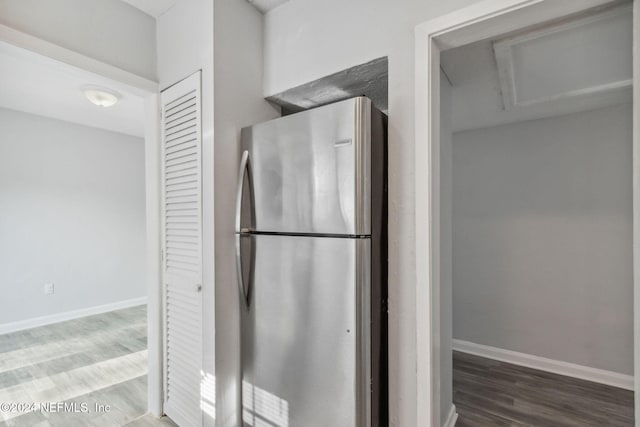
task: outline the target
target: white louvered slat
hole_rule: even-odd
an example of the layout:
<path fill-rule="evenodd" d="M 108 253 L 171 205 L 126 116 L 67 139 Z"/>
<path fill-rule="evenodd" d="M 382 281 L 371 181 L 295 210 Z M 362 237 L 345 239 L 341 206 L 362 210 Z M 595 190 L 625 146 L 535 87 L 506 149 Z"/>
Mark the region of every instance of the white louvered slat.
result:
<path fill-rule="evenodd" d="M 187 361 L 191 359 L 192 355 L 188 347 L 188 341 L 190 341 L 192 337 L 188 335 L 174 335 L 169 338 L 167 342 L 169 347 L 169 353 L 174 352 L 182 352 L 185 357 Z M 196 371 L 189 367 L 188 372 L 191 373 Z M 193 364 L 189 364 L 189 366 L 194 366 Z"/>
<path fill-rule="evenodd" d="M 168 122 L 165 128 L 167 130 L 167 134 L 171 132 L 175 129 L 185 124 L 185 123 L 189 123 L 196 117 L 197 113 L 196 109 L 192 109 L 187 111 L 184 111 Z M 167 144 L 168 146 L 172 145 L 175 138 L 171 137 L 172 136 L 167 136 Z"/>
<path fill-rule="evenodd" d="M 190 377 L 191 379 L 196 378 L 189 374 L 194 371 L 197 366 L 191 362 L 192 356 L 193 355 L 189 354 L 184 356 L 170 347 L 168 353 L 171 357 L 168 366 L 169 371 L 174 373 L 174 375 L 182 375 L 186 382 Z M 172 391 L 172 387 L 168 387 L 167 392 L 170 394 Z M 192 392 L 188 394 L 198 395 L 198 392 Z M 191 384 L 189 388 L 192 389 L 193 385 Z M 189 406 L 193 408 L 192 402 Z"/>
<path fill-rule="evenodd" d="M 165 111 L 165 117 L 166 121 L 172 120 L 179 115 L 179 114 L 187 109 L 192 108 L 196 105 L 196 94 L 192 94 L 193 96 L 186 97 L 175 101 L 178 103 L 171 104 L 167 104 Z"/>
<path fill-rule="evenodd" d="M 199 250 L 193 245 L 188 244 L 190 243 L 176 242 L 171 242 L 167 243 L 167 253 L 174 250 L 179 251 L 190 251 L 190 252 Z"/>
<path fill-rule="evenodd" d="M 194 174 L 198 174 L 199 170 L 198 165 L 191 161 L 183 161 L 172 164 L 167 163 L 165 166 L 165 179 L 169 180 L 187 175 Z"/>
<path fill-rule="evenodd" d="M 166 148 L 167 152 L 172 152 L 180 148 L 196 145 L 197 141 L 194 135 L 187 135 L 177 139 L 171 142 L 166 144 Z"/>
<path fill-rule="evenodd" d="M 189 236 L 183 236 L 173 235 L 167 240 L 166 245 L 169 246 L 176 244 L 189 244 L 192 239 L 191 240 Z"/>
<path fill-rule="evenodd" d="M 166 193 L 167 197 L 183 197 L 189 195 L 198 195 L 199 187 L 199 181 L 189 181 L 191 182 L 182 183 L 166 184 Z"/>
<path fill-rule="evenodd" d="M 181 202 L 177 201 L 167 202 L 165 208 L 167 212 L 180 212 L 193 215 L 193 214 L 198 214 L 192 211 L 194 205 L 196 205 L 199 203 L 196 201 L 189 201 Z"/>
<path fill-rule="evenodd" d="M 196 130 L 196 116 L 188 118 L 183 122 L 177 122 L 172 125 L 165 128 L 165 130 L 167 137 L 167 143 L 173 142 L 178 138 L 182 138 L 186 135 L 195 134 Z"/>
<path fill-rule="evenodd" d="M 186 182 L 179 183 L 167 182 L 165 187 L 168 194 L 175 193 L 183 191 L 192 190 L 199 190 L 199 182 L 196 178 Z M 193 192 L 188 192 L 191 193 Z"/>
<path fill-rule="evenodd" d="M 178 302 L 174 299 L 174 313 L 168 316 L 167 322 L 172 323 L 174 328 L 182 334 L 186 334 L 190 336 L 196 337 L 199 335 L 188 328 L 193 326 L 197 327 L 200 323 L 200 319 L 197 319 L 189 316 L 184 312 L 193 309 L 188 304 L 184 304 L 184 306 L 180 307 Z"/>
<path fill-rule="evenodd" d="M 170 300 L 172 310 L 177 310 L 184 309 L 188 310 L 193 308 L 193 304 L 189 295 L 175 295 L 171 297 L 171 302 Z M 173 317 L 179 313 L 171 312 L 168 315 L 168 319 L 173 319 L 172 315 Z M 188 312 L 186 316 L 191 316 Z"/>
<path fill-rule="evenodd" d="M 181 420 L 176 422 L 179 426 L 188 425 L 190 426 L 196 424 L 201 426 L 201 423 L 197 417 L 201 414 L 199 411 L 194 414 L 182 409 L 188 407 L 188 401 L 185 399 L 192 398 L 191 396 L 187 396 L 182 393 L 175 393 L 171 392 L 171 398 L 166 402 L 171 401 L 172 405 L 175 409 L 172 409 L 173 414 L 172 417 L 173 420 Z"/>
<path fill-rule="evenodd" d="M 196 371 L 197 370 L 193 369 L 196 366 L 192 363 L 188 363 L 192 358 L 192 354 L 187 343 L 192 340 L 193 336 L 186 334 L 179 335 L 175 334 L 167 339 L 167 344 L 169 349 L 169 353 L 180 353 L 185 357 L 180 366 L 189 366 L 188 373 L 192 378 Z M 180 363 L 175 361 L 171 363 Z"/>
<path fill-rule="evenodd" d="M 185 108 L 181 108 L 175 111 L 171 111 L 165 123 L 165 128 L 169 129 L 180 123 L 187 121 L 192 117 L 197 115 L 197 109 L 193 101 L 183 105 L 188 106 Z"/>
<path fill-rule="evenodd" d="M 178 389 L 180 395 L 190 395 L 193 393 L 189 391 L 190 383 L 198 378 L 185 378 L 184 375 L 178 374 L 172 373 L 170 372 L 168 376 L 170 380 L 174 385 L 176 389 Z"/>
<path fill-rule="evenodd" d="M 177 317 L 180 315 L 176 314 L 173 316 L 168 318 L 168 323 L 172 323 L 176 330 L 176 331 L 180 331 L 180 335 L 176 336 L 179 338 L 186 336 L 191 337 L 197 337 L 197 335 L 192 332 L 190 328 L 193 327 L 197 327 L 200 322 L 196 319 L 189 318 L 183 317 Z M 191 307 L 182 307 L 183 310 L 191 309 Z M 179 303 L 175 302 L 173 303 L 177 305 Z"/>
<path fill-rule="evenodd" d="M 187 203 L 199 203 L 200 199 L 196 197 L 190 196 L 181 196 L 173 195 L 175 196 L 167 197 L 166 204 L 168 208 L 170 206 L 168 205 L 173 205 Z"/>
<path fill-rule="evenodd" d="M 188 342 L 193 339 L 193 335 L 186 333 L 180 334 L 182 335 L 174 334 L 173 336 L 169 337 L 167 342 L 169 347 L 169 352 L 174 351 L 174 352 L 184 350 L 187 359 L 184 360 L 189 360 L 192 358 L 192 354 L 188 346 Z M 188 372 L 195 374 L 196 371 L 190 368 Z M 196 366 L 192 363 L 189 363 L 188 366 Z"/>
<path fill-rule="evenodd" d="M 196 338 L 195 334 L 189 332 L 187 327 L 193 327 L 193 321 L 189 322 L 186 322 L 184 326 L 178 324 L 173 319 L 168 322 L 176 331 L 168 337 L 169 350 L 172 351 L 171 348 L 172 342 L 176 347 L 180 347 L 187 351 L 188 360 L 190 360 L 192 353 L 188 346 L 191 341 Z M 185 320 L 182 319 L 178 322 L 182 322 Z"/>
<path fill-rule="evenodd" d="M 189 171 L 192 173 L 199 167 L 192 158 L 188 154 L 183 152 L 184 155 L 173 158 L 167 160 L 165 165 L 167 174 L 165 178 L 170 178 L 176 175 L 183 171 Z M 171 153 L 172 155 L 177 153 Z"/>
<path fill-rule="evenodd" d="M 189 230 L 182 230 L 174 229 L 167 234 L 167 242 L 176 241 L 184 242 L 188 241 L 192 241 L 198 237 L 197 233 Z"/>
<path fill-rule="evenodd" d="M 165 177 L 168 183 L 172 182 L 177 179 L 192 176 L 198 176 L 198 170 L 197 166 L 191 163 L 184 163 L 180 164 L 173 168 L 167 167 L 166 175 Z"/>
<path fill-rule="evenodd" d="M 198 337 L 196 336 L 198 335 L 189 329 L 192 326 L 196 326 L 200 323 L 198 319 L 189 316 L 184 312 L 193 309 L 187 303 L 182 307 L 179 306 L 177 300 L 174 300 L 172 304 L 175 310 L 173 314 L 168 316 L 167 323 L 172 323 L 174 328 L 182 334 L 187 334 L 190 336 Z"/>
<path fill-rule="evenodd" d="M 189 388 L 191 383 L 200 379 L 199 377 L 190 377 L 183 375 L 177 374 L 171 371 L 167 374 L 171 381 L 175 381 L 175 385 L 179 386 L 183 393 L 185 394 L 190 392 Z"/>
<path fill-rule="evenodd" d="M 192 425 L 195 423 L 200 424 L 199 420 L 196 419 L 196 415 L 185 411 L 182 409 L 174 409 L 174 418 L 183 420 L 180 426 L 185 425 Z M 181 399 L 176 401 L 176 408 L 182 408 L 186 406 L 186 405 L 182 403 Z M 198 411 L 197 415 L 201 414 Z"/>
<path fill-rule="evenodd" d="M 174 254 L 179 255 L 192 254 L 197 251 L 197 249 L 192 247 L 180 247 L 176 245 L 167 245 L 167 254 Z"/>
<path fill-rule="evenodd" d="M 191 89 L 186 91 L 181 95 L 175 96 L 173 99 L 167 100 L 164 104 L 167 109 L 171 109 L 176 105 L 183 102 L 186 98 L 192 98 L 194 97 L 195 89 Z"/>
<path fill-rule="evenodd" d="M 176 152 L 182 150 L 197 147 L 197 141 L 196 141 L 192 139 L 184 138 L 171 145 L 166 147 L 166 153 L 168 154 Z"/>
<path fill-rule="evenodd" d="M 165 348 L 164 381 L 165 385 L 164 412 L 181 427 L 202 426 L 200 386 L 202 365 L 202 306 L 200 288 L 202 281 L 202 186 L 201 153 L 202 148 L 200 98 L 200 73 L 197 73 L 162 92 L 162 149 L 163 183 L 162 196 L 163 214 L 164 318 Z"/>
<path fill-rule="evenodd" d="M 185 168 L 192 168 L 197 166 L 191 160 L 182 158 L 177 158 L 179 159 L 166 160 L 165 165 L 167 172 L 181 170 Z"/>
<path fill-rule="evenodd" d="M 198 183 L 198 175 L 194 173 L 188 174 L 171 178 L 167 178 L 166 183 L 168 189 L 178 188 L 177 186 L 186 184 L 197 185 Z"/>

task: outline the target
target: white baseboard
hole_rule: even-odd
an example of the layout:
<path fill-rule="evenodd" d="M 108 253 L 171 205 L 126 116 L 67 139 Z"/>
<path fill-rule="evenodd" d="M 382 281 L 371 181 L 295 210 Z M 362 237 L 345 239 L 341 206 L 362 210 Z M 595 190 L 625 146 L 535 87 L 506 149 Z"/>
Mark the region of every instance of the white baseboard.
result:
<path fill-rule="evenodd" d="M 4 334 L 18 331 L 52 324 L 75 319 L 122 309 L 145 304 L 147 303 L 147 297 L 143 297 L 97 306 L 60 313 L 19 321 L 0 324 L 0 334 Z"/>
<path fill-rule="evenodd" d="M 457 421 L 458 417 L 458 413 L 457 413 L 455 404 L 452 404 L 448 415 L 446 420 L 443 425 L 443 427 L 454 427 Z"/>
<path fill-rule="evenodd" d="M 634 390 L 634 377 L 632 376 L 619 373 L 551 359 L 513 351 L 487 346 L 466 341 L 453 339 L 452 344 L 453 350 L 509 363 L 530 368 L 604 384 L 629 390 Z"/>

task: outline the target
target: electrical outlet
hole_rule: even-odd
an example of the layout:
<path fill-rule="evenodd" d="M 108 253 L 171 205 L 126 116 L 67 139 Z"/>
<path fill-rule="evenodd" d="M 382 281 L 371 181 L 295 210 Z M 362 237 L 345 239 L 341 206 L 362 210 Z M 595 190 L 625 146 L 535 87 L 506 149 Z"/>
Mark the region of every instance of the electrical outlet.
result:
<path fill-rule="evenodd" d="M 46 295 L 50 295 L 54 294 L 54 283 L 45 283 L 44 288 L 44 294 Z"/>

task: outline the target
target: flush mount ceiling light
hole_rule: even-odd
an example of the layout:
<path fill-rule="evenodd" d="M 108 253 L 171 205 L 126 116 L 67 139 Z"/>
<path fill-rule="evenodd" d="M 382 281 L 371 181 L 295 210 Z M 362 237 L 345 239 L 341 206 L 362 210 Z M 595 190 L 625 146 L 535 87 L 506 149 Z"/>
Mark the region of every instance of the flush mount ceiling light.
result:
<path fill-rule="evenodd" d="M 119 93 L 107 88 L 99 86 L 93 85 L 87 85 L 80 88 L 84 94 L 89 101 L 94 104 L 101 107 L 108 107 L 112 106 L 117 103 L 121 96 Z"/>

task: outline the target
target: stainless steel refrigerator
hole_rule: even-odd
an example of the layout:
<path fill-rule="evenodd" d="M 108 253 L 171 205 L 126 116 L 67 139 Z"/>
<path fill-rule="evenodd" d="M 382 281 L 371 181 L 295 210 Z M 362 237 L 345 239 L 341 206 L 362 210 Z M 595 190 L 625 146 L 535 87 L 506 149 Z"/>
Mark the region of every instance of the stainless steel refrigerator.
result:
<path fill-rule="evenodd" d="M 280 118 L 242 129 L 242 152 L 236 210 L 236 256 L 241 299 L 242 417 L 244 426 L 313 427 L 363 427 L 388 425 L 387 359 L 386 154 L 386 118 L 366 97 L 357 97 Z"/>

